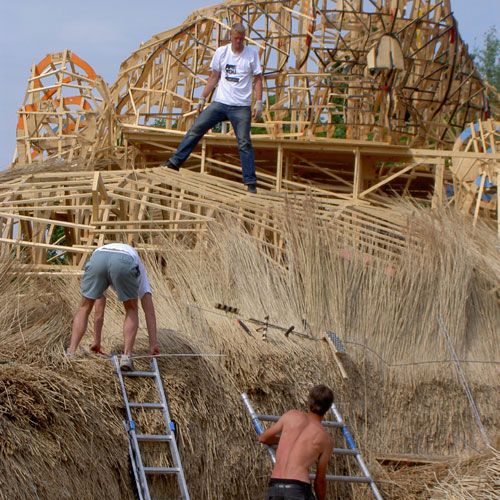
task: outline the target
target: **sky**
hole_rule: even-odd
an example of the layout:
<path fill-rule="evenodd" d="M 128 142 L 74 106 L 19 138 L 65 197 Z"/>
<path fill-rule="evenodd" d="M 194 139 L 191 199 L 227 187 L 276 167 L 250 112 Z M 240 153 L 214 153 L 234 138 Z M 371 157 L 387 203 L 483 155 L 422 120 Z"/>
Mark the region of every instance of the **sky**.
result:
<path fill-rule="evenodd" d="M 144 42 L 148 40 L 155 34 L 179 25 L 196 9 L 220 3 L 216 0 L 88 0 L 76 3 L 69 0 L 3 0 L 0 6 L 0 171 L 10 164 L 15 148 L 15 129 L 17 121 L 17 111 L 23 100 L 31 67 L 49 53 L 70 49 L 90 64 L 109 85 L 115 81 L 121 63 Z M 482 44 L 483 35 L 491 26 L 495 26 L 500 37 L 500 0 L 451 0 L 452 9 L 459 24 L 459 30 L 466 43 L 472 48 Z"/>

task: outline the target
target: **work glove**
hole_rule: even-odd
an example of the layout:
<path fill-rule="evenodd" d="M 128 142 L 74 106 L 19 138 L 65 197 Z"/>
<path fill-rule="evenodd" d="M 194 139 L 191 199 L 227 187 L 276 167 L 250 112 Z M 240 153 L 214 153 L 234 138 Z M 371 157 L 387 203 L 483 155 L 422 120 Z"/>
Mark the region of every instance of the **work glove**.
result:
<path fill-rule="evenodd" d="M 201 114 L 201 110 L 202 112 L 204 108 L 206 103 L 206 98 L 201 96 L 197 104 L 196 108 L 199 114 L 200 112 Z"/>
<path fill-rule="evenodd" d="M 256 121 L 260 121 L 262 117 L 263 105 L 263 104 L 262 100 L 257 100 L 255 103 L 254 107 L 254 111 L 253 116 Z"/>

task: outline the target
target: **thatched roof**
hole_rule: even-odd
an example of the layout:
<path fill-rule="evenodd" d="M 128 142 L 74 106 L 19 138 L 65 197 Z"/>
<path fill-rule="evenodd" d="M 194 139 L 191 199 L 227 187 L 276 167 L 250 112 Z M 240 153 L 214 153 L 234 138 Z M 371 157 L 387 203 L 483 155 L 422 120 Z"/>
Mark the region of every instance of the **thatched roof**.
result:
<path fill-rule="evenodd" d="M 338 252 L 340 235 L 316 221 L 298 230 L 292 211 L 282 222 L 287 242 L 286 262 L 276 263 L 241 227 L 230 220 L 214 221 L 203 244 L 189 251 L 179 243 L 161 241 L 161 256 L 146 258 L 158 317 L 162 354 L 194 354 L 159 358 L 164 383 L 179 432 L 180 449 L 192 499 L 261 497 L 271 469 L 266 453 L 255 441 L 254 432 L 239 399 L 240 392 L 247 391 L 260 412 L 278 414 L 292 407 L 303 407 L 308 388 L 319 381 L 333 387 L 336 403 L 349 423 L 386 498 L 451 498 L 470 473 L 480 476 L 483 465 L 445 469 L 442 475 L 391 476 L 376 463 L 377 453 L 408 453 L 456 457 L 487 449 L 446 343 L 446 333 L 456 351 L 487 439 L 493 442 L 498 428 L 498 292 L 499 272 L 495 236 L 481 226 L 470 230 L 457 215 L 415 210 L 407 239 L 413 243 L 395 266 L 351 252 Z M 62 355 L 79 295 L 78 278 L 11 273 L 10 263 L 3 262 L 0 269 L 0 498 L 132 498 L 121 400 L 110 361 L 84 354 L 69 362 Z M 228 316 L 213 307 L 216 302 L 238 306 L 242 318 L 270 316 L 271 322 L 302 330 L 304 317 L 313 340 L 269 330 L 267 342 L 256 332 L 250 337 Z M 120 305 L 110 299 L 103 340 L 105 350 L 118 352 L 122 345 Z M 335 331 L 348 350 L 344 362 L 349 379 L 342 378 L 327 343 L 321 340 L 325 330 Z M 339 498 L 362 498 L 362 486 L 334 485 Z M 150 402 L 155 393 L 137 383 L 131 397 Z M 146 333 L 142 327 L 136 345 L 136 355 L 147 353 Z M 331 464 L 332 471 L 347 471 L 343 457 L 336 457 Z M 159 427 L 152 417 L 138 416 L 138 422 Z M 490 478 L 499 476 L 484 460 Z M 415 496 L 409 484 L 419 484 Z"/>

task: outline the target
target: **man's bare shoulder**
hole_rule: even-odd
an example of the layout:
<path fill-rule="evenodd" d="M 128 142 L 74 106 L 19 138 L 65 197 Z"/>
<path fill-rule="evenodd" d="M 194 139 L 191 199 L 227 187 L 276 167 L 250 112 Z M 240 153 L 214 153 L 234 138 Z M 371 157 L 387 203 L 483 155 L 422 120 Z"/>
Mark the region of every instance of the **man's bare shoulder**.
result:
<path fill-rule="evenodd" d="M 334 445 L 334 441 L 335 442 L 333 437 L 327 430 L 323 428 L 323 432 L 321 438 L 323 446 L 324 444 L 325 449 L 333 449 Z"/>
<path fill-rule="evenodd" d="M 305 413 L 299 410 L 294 409 L 288 411 L 281 416 L 281 419 L 286 420 L 288 420 L 300 418 L 305 418 Z"/>

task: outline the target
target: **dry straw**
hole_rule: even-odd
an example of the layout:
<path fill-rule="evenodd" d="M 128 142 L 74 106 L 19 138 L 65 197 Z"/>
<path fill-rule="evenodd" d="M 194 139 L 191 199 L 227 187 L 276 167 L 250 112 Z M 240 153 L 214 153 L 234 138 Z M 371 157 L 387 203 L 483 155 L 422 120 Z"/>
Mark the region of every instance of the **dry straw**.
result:
<path fill-rule="evenodd" d="M 162 250 L 154 258 L 145 255 L 160 327 L 159 338 L 163 353 L 218 353 L 221 357 L 168 357 L 158 359 L 175 421 L 190 493 L 194 499 L 254 499 L 262 496 L 271 469 L 266 453 L 255 441 L 254 432 L 238 397 L 247 391 L 258 411 L 279 414 L 292 407 L 303 408 L 308 389 L 318 382 L 332 386 L 338 406 L 355 433 L 386 498 L 418 498 L 403 495 L 418 483 L 423 499 L 438 494 L 439 488 L 450 492 L 478 469 L 439 467 L 445 472 L 391 477 L 376 462 L 377 453 L 439 454 L 453 458 L 482 446 L 479 432 L 440 331 L 437 317 L 443 318 L 490 440 L 498 427 L 498 338 L 499 312 L 496 288 L 500 276 L 495 236 L 484 226 L 472 230 L 455 214 L 428 211 L 400 205 L 397 212 L 409 215 L 408 244 L 392 261 L 371 242 L 312 215 L 314 202 L 301 206 L 289 205 L 280 222 L 286 244 L 284 257 L 277 263 L 236 219 L 220 219 L 210 226 L 206 239 L 194 248 L 166 239 L 158 242 Z M 79 299 L 78 278 L 12 274 L 8 261 L 0 266 L 0 427 L 0 498 L 132 498 L 120 397 L 109 361 L 85 354 L 69 362 L 62 355 L 69 336 L 71 318 Z M 264 319 L 311 334 L 312 340 L 269 329 L 267 342 L 254 330 L 250 337 L 231 317 L 214 308 L 216 302 L 239 307 L 239 317 Z M 111 294 L 103 334 L 105 350 L 119 352 L 122 344 L 122 311 Z M 323 336 L 326 329 L 336 332 L 348 349 L 344 362 L 350 379 L 344 382 Z M 331 498 L 370 498 L 362 486 L 331 485 Z M 131 386 L 131 399 L 151 402 L 155 391 L 137 382 Z M 337 456 L 331 462 L 331 472 L 357 473 L 352 464 Z M 139 423 L 159 432 L 162 424 L 151 415 L 137 414 Z M 143 317 L 135 351 L 139 355 L 148 351 Z M 155 496 L 166 497 L 173 492 L 155 481 Z M 168 457 L 151 450 L 147 459 L 168 463 Z M 498 469 L 490 469 L 488 478 L 498 478 Z"/>
<path fill-rule="evenodd" d="M 387 472 L 384 482 L 386 489 L 386 497 L 413 500 L 427 499 L 432 500 L 493 500 L 498 498 L 500 475 L 499 456 L 497 451 L 493 450 L 482 454 L 478 454 L 447 460 L 431 465 L 422 465 L 414 467 L 403 467 Z"/>

